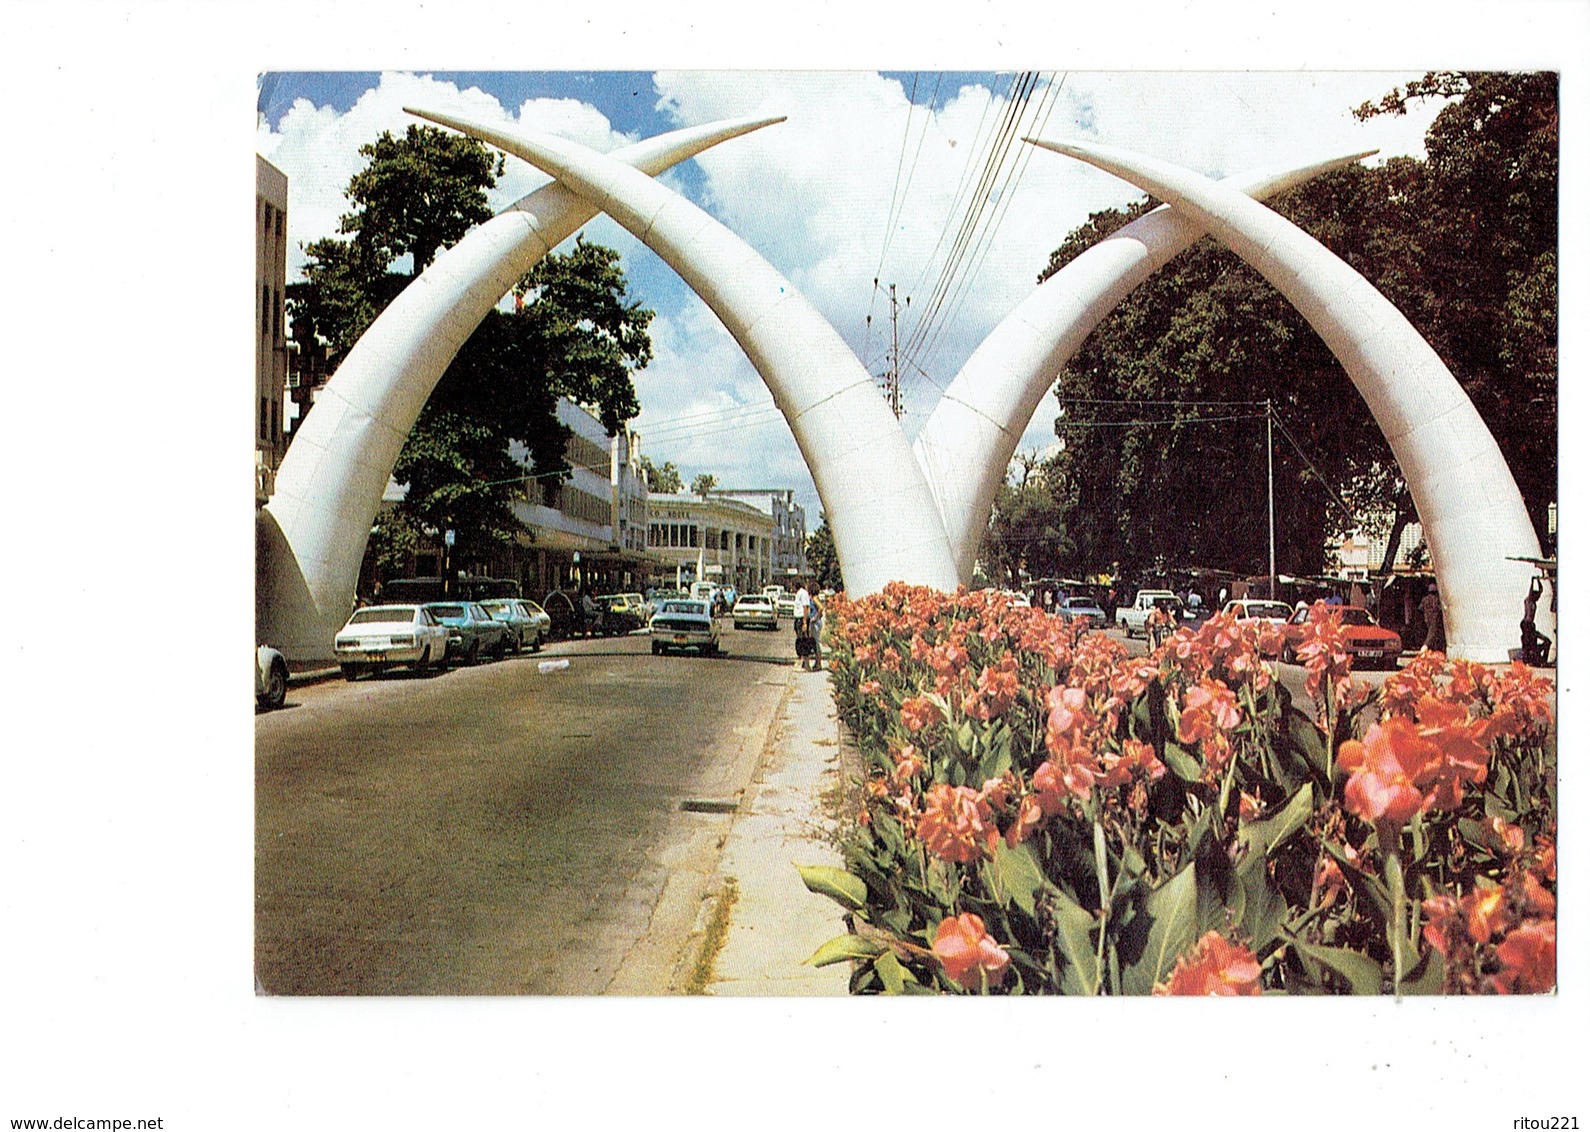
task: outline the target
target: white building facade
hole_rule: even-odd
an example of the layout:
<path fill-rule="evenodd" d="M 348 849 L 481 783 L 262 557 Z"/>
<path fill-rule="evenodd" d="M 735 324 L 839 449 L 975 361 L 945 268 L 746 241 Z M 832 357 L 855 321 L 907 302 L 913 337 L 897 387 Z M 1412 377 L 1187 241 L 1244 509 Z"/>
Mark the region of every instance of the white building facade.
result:
<path fill-rule="evenodd" d="M 263 505 L 274 491 L 274 473 L 286 448 L 285 397 L 288 379 L 287 346 L 284 303 L 287 267 L 287 226 L 288 180 L 285 174 L 263 158 L 256 156 L 256 279 L 254 293 L 256 332 L 256 430 L 255 434 L 257 503 Z"/>

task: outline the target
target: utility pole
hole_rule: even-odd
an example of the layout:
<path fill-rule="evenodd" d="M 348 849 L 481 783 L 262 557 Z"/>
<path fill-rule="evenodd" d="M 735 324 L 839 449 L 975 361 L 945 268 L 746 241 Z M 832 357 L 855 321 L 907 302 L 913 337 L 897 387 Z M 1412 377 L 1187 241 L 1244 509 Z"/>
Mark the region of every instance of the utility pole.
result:
<path fill-rule="evenodd" d="M 894 415 L 898 420 L 902 415 L 900 388 L 898 331 L 898 304 L 896 298 L 896 284 L 890 283 L 889 288 L 891 311 L 891 348 L 889 358 L 889 368 L 883 376 L 885 396 Z M 870 326 L 872 316 L 868 314 L 867 321 Z M 874 282 L 875 287 L 879 284 L 876 278 Z M 906 299 L 907 306 L 909 302 L 909 295 Z"/>
<path fill-rule="evenodd" d="M 1277 600 L 1277 577 L 1275 543 L 1275 516 L 1273 454 L 1273 410 L 1271 402 L 1268 398 L 1265 403 L 1266 413 L 1266 436 L 1268 480 L 1269 554 L 1269 596 L 1271 600 Z"/>

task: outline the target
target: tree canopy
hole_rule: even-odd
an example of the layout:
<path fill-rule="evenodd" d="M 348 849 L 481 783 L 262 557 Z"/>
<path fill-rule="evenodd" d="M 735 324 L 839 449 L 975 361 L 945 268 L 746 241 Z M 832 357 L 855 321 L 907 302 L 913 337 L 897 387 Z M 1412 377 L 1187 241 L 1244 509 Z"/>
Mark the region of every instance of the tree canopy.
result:
<path fill-rule="evenodd" d="M 647 483 L 650 492 L 662 494 L 677 494 L 683 492 L 683 483 L 681 473 L 672 461 L 665 462 L 661 467 L 656 466 L 649 458 L 642 456 L 638 462 Z"/>
<path fill-rule="evenodd" d="M 1156 560 L 1256 573 L 1268 557 L 1264 401 L 1274 404 L 1278 566 L 1287 572 L 1314 573 L 1323 567 L 1324 541 L 1380 511 L 1407 522 L 1412 505 L 1387 445 L 1346 374 L 1300 315 L 1258 274 L 1210 239 L 1203 239 L 1143 284 L 1100 325 L 1059 376 L 1057 433 L 1066 442 L 1049 478 L 1071 541 L 1067 569 L 1139 568 Z M 1362 116 L 1404 112 L 1409 99 L 1455 95 L 1427 132 L 1427 160 L 1403 158 L 1334 172 L 1268 202 L 1372 281 L 1430 342 L 1474 401 L 1510 464 L 1532 518 L 1543 531 L 1546 505 L 1556 497 L 1556 313 L 1557 83 L 1550 74 L 1435 73 L 1356 111 Z M 1090 246 L 1155 205 L 1149 200 L 1093 215 L 1054 252 L 1040 282 Z"/>
<path fill-rule="evenodd" d="M 526 473 L 517 456 L 533 459 L 536 482 L 551 487 L 569 474 L 563 453 L 571 432 L 555 418 L 559 397 L 566 397 L 594 412 L 611 435 L 639 412 L 632 375 L 650 362 L 649 311 L 631 301 L 617 251 L 578 238 L 569 252 L 547 256 L 514 286 L 515 310 L 489 312 L 439 381 L 399 456 L 394 478 L 408 485 L 407 497 L 381 521 L 375 547 L 386 565 L 397 564 L 428 532 L 455 530 L 455 562 L 484 562 L 526 532 L 512 506 L 527 493 Z M 355 207 L 340 222 L 349 239 L 326 238 L 306 246 L 305 279 L 287 288 L 294 339 L 330 373 L 385 306 L 438 254 L 491 214 L 485 195 L 502 168 L 481 143 L 432 128 L 414 126 L 399 140 L 388 133 L 360 150 L 370 161 L 350 182 L 347 195 Z M 392 270 L 397 259 L 413 256 L 413 271 Z"/>

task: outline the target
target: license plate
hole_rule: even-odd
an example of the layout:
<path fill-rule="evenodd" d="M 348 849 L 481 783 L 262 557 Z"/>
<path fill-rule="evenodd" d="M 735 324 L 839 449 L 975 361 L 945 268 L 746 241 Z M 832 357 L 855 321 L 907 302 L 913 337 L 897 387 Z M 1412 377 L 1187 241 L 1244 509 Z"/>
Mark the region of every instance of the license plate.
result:
<path fill-rule="evenodd" d="M 378 661 L 384 661 L 386 658 L 386 652 L 383 650 L 375 650 L 366 652 L 367 659 Z"/>
<path fill-rule="evenodd" d="M 675 635 L 673 639 L 675 644 L 682 644 L 687 643 L 688 639 L 686 635 Z"/>

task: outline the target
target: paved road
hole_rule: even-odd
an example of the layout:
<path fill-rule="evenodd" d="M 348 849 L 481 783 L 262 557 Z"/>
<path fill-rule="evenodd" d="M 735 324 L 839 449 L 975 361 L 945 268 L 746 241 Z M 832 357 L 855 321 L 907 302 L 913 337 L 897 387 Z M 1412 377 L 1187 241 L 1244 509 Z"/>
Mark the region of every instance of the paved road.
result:
<path fill-rule="evenodd" d="M 728 816 L 680 808 L 686 801 L 734 799 L 752 777 L 793 668 L 792 634 L 725 630 L 725 658 L 651 657 L 645 636 L 555 644 L 539 654 L 417 678 L 404 673 L 292 689 L 286 708 L 256 719 L 256 974 L 263 989 L 272 994 L 656 994 L 674 989 L 707 895 Z M 543 675 L 539 661 L 567 656 L 568 670 Z"/>

